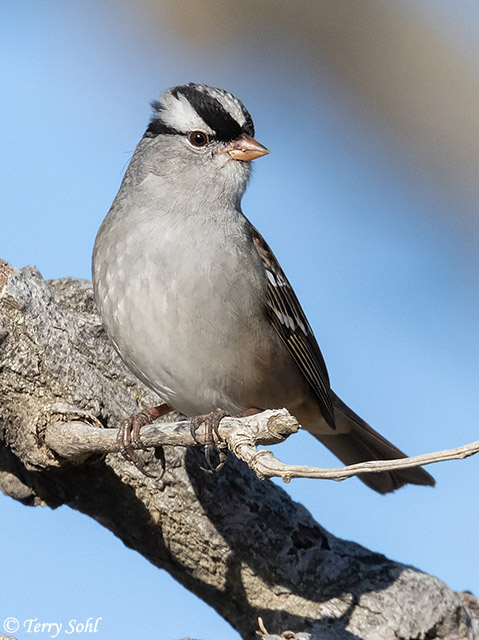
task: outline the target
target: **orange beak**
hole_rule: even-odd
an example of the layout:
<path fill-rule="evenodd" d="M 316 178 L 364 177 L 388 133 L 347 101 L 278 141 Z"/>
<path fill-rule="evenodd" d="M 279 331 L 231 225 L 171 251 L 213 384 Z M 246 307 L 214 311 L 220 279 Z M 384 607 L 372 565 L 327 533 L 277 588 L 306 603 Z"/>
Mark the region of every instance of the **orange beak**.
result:
<path fill-rule="evenodd" d="M 233 160 L 250 161 L 254 159 L 270 153 L 270 151 L 250 136 L 243 134 L 237 139 L 228 144 L 228 146 L 224 149 L 223 153 L 227 153 Z"/>

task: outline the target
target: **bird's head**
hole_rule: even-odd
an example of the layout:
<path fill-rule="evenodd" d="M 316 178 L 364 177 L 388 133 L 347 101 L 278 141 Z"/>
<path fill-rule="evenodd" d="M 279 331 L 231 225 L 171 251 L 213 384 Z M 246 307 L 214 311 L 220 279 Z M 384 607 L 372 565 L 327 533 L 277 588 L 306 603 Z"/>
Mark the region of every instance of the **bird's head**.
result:
<path fill-rule="evenodd" d="M 251 116 L 239 99 L 224 90 L 200 84 L 191 83 L 169 89 L 163 93 L 160 100 L 152 103 L 154 112 L 143 139 L 143 147 L 147 146 L 149 170 L 167 180 L 172 181 L 185 192 L 195 190 L 197 197 L 202 190 L 210 195 L 238 201 L 244 192 L 251 170 L 251 161 L 270 152 L 254 138 L 254 126 Z"/>

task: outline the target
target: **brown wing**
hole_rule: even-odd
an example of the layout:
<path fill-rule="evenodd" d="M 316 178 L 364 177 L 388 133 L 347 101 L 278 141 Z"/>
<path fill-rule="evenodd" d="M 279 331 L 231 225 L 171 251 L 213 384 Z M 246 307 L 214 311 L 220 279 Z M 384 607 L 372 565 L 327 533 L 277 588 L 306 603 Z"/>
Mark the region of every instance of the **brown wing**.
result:
<path fill-rule="evenodd" d="M 283 272 L 275 256 L 261 235 L 255 228 L 251 226 L 251 237 L 254 245 L 264 265 L 267 281 L 267 313 L 274 327 L 317 396 L 323 416 L 327 423 L 334 429 L 334 413 L 330 390 L 329 378 L 325 363 L 315 337 L 293 289 Z"/>

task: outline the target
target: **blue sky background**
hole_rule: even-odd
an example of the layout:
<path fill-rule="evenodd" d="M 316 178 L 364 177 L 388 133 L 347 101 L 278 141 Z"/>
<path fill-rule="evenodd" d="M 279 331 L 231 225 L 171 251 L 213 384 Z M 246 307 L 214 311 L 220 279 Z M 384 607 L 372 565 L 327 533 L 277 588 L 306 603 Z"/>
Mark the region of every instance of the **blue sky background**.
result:
<path fill-rule="evenodd" d="M 90 279 L 90 256 L 96 232 L 116 193 L 125 168 L 150 116 L 149 102 L 170 86 L 194 80 L 220 86 L 238 94 L 254 117 L 258 138 L 272 154 L 256 162 L 252 181 L 244 200 L 244 211 L 270 242 L 297 292 L 321 346 L 335 391 L 386 437 L 411 454 L 453 447 L 478 439 L 479 326 L 478 255 L 470 236 L 449 212 L 464 205 L 446 197 L 386 127 L 380 129 L 373 116 L 355 106 L 348 89 L 337 82 L 330 68 L 317 68 L 314 83 L 304 62 L 278 43 L 259 52 L 232 41 L 204 55 L 165 31 L 156 39 L 142 35 L 128 11 L 115 10 L 112 3 L 23 0 L 0 5 L 1 141 L 2 232 L 0 238 L 0 257 L 19 267 L 34 263 L 46 279 L 68 275 Z M 227 640 L 239 637 L 216 613 L 93 521 L 65 507 L 55 510 L 26 507 L 0 496 L 0 550 L 4 582 L 0 600 L 0 633 L 5 617 L 65 622 L 101 617 L 99 638 L 190 637 Z M 438 576 L 456 590 L 479 592 L 478 517 L 479 460 L 472 459 L 429 467 L 439 483 L 435 489 L 411 487 L 382 498 L 354 479 L 343 483 L 294 481 L 286 489 L 332 532 Z M 479 26 L 477 3 L 444 1 L 435 4 L 433 17 L 450 37 L 474 38 Z M 336 460 L 310 436 L 302 433 L 276 449 L 283 460 L 336 467 Z M 431 3 L 421 2 L 424 11 L 433 11 Z M 31 637 L 19 630 L 17 638 Z"/>

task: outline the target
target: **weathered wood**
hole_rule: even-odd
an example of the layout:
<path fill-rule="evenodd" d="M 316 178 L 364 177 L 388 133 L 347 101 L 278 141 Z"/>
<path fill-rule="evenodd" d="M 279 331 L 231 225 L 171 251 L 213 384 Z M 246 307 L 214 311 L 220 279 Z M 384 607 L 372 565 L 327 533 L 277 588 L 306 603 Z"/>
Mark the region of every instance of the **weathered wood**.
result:
<path fill-rule="evenodd" d="M 260 479 L 278 477 L 287 482 L 294 478 L 326 479 L 340 481 L 360 474 L 408 468 L 439 462 L 466 458 L 479 453 L 479 441 L 461 447 L 393 460 L 369 461 L 336 468 L 323 468 L 306 465 L 294 465 L 283 462 L 275 457 L 270 450 L 258 449 L 258 445 L 277 444 L 293 433 L 297 432 L 300 426 L 286 409 L 269 410 L 250 416 L 240 418 L 226 417 L 221 421 L 218 431 L 225 446 L 241 460 L 245 461 Z M 71 420 L 71 410 L 67 407 L 63 414 L 61 404 L 52 408 L 52 418 L 45 430 L 45 442 L 51 450 L 67 460 L 82 461 L 94 453 L 112 453 L 118 451 L 117 431 L 99 429 L 94 426 L 93 417 L 79 411 L 76 421 Z M 167 423 L 166 419 L 161 424 L 142 427 L 141 435 L 141 447 L 132 442 L 132 448 L 171 446 L 193 446 L 197 443 L 191 433 L 190 419 Z M 204 436 L 204 425 L 196 432 L 196 439 L 200 441 Z"/>
<path fill-rule="evenodd" d="M 165 447 L 167 470 L 161 482 L 145 476 L 118 454 L 94 455 L 72 463 L 53 453 L 45 441 L 46 430 L 61 403 L 63 415 L 77 421 L 79 413 L 98 426 L 117 427 L 121 418 L 137 410 L 139 396 L 142 407 L 158 404 L 158 399 L 138 383 L 119 361 L 99 324 L 89 282 L 66 279 L 46 283 L 34 268 L 16 269 L 1 263 L 0 267 L 0 486 L 5 493 L 26 504 L 67 505 L 94 518 L 157 566 L 166 569 L 180 582 L 212 606 L 246 638 L 254 639 L 259 615 L 271 635 L 289 629 L 310 634 L 311 638 L 382 640 L 437 638 L 448 640 L 472 640 L 479 637 L 479 623 L 472 613 L 473 607 L 436 578 L 390 560 L 350 542 L 339 540 L 316 523 L 307 511 L 271 482 L 259 480 L 247 466 L 231 456 L 223 471 L 215 475 L 202 472 L 203 454 L 193 448 Z M 151 451 L 141 452 L 151 473 L 159 473 L 160 463 Z"/>

